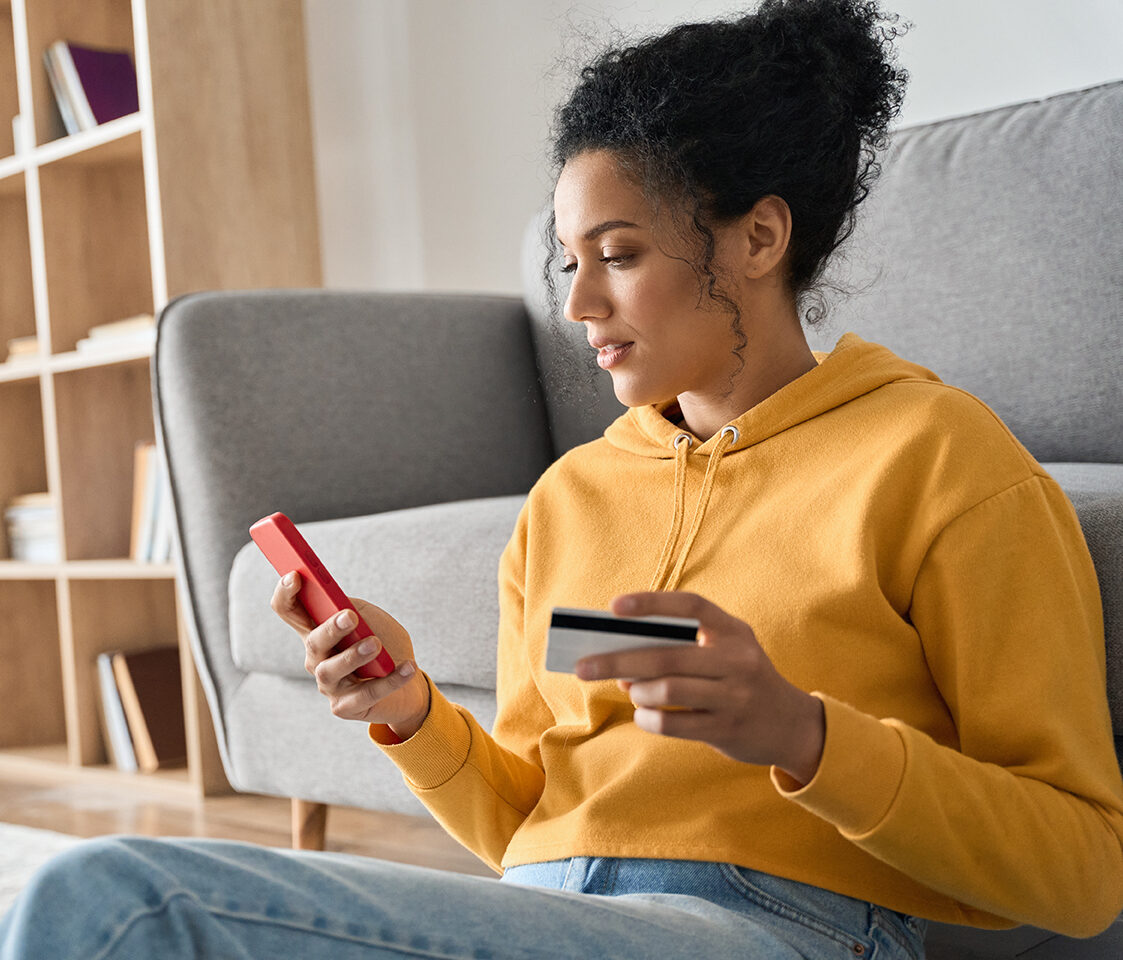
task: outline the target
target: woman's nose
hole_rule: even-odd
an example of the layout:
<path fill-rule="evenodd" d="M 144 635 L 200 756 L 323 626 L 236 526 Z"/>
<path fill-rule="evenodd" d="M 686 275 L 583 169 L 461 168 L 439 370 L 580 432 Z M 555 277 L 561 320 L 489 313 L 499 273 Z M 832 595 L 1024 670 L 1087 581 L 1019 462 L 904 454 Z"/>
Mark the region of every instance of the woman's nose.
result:
<path fill-rule="evenodd" d="M 595 281 L 578 267 L 570 276 L 571 280 L 563 311 L 566 319 L 575 322 L 580 322 L 590 319 L 603 319 L 611 313 L 611 307 L 608 299 Z"/>

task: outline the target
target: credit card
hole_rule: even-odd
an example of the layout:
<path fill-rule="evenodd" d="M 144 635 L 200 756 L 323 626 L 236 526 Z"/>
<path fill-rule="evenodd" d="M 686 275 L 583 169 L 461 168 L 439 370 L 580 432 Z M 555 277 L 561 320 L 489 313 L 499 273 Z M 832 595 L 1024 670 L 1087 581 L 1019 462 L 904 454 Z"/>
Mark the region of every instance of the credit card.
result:
<path fill-rule="evenodd" d="M 573 608 L 554 608 L 548 633 L 546 667 L 549 671 L 575 673 L 576 661 L 586 656 L 628 649 L 695 642 L 700 622 L 696 619 L 658 616 L 632 617 L 619 617 L 603 611 Z"/>

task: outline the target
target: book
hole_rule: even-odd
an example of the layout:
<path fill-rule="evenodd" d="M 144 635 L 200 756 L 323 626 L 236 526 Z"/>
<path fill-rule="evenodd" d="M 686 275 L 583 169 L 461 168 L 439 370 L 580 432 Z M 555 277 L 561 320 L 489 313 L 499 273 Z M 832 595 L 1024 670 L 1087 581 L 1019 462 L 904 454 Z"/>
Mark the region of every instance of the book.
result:
<path fill-rule="evenodd" d="M 67 133 L 72 134 L 139 111 L 139 101 L 135 69 L 130 51 L 89 47 L 60 40 L 51 44 L 44 53 L 44 60 L 50 83 Z"/>
<path fill-rule="evenodd" d="M 150 313 L 137 316 L 95 326 L 90 329 L 87 336 L 77 342 L 76 349 L 81 352 L 134 346 L 153 347 L 156 340 L 155 318 Z"/>
<path fill-rule="evenodd" d="M 179 648 L 175 644 L 134 652 L 116 652 L 110 655 L 114 676 L 140 772 L 151 773 L 158 769 L 186 764 L 187 755 Z"/>
<path fill-rule="evenodd" d="M 103 733 L 111 763 L 121 770 L 127 772 L 134 772 L 138 770 L 137 760 L 123 706 L 118 689 L 112 661 L 112 653 L 107 652 L 97 655 L 97 668 L 102 710 L 101 715 Z"/>
<path fill-rule="evenodd" d="M 89 337 L 79 340 L 76 345 L 76 350 L 83 353 L 119 350 L 132 347 L 152 348 L 155 344 L 156 339 L 155 330 L 139 331 L 108 337 Z"/>
<path fill-rule="evenodd" d="M 59 58 L 51 47 L 44 54 L 44 61 L 50 85 L 67 134 L 76 134 L 82 129 L 73 108 L 71 97 L 67 88 L 67 81 L 63 74 Z"/>
<path fill-rule="evenodd" d="M 153 527 L 150 557 L 152 563 L 166 563 L 172 560 L 175 519 L 169 475 L 162 457 L 156 454 L 158 492 L 155 505 L 156 515 Z"/>
<path fill-rule="evenodd" d="M 142 442 L 134 445 L 133 470 L 133 493 L 131 515 L 130 558 L 138 561 L 143 559 L 145 534 L 144 525 L 146 521 L 146 502 L 150 454 L 154 444 Z"/>
<path fill-rule="evenodd" d="M 30 563 L 58 563 L 61 559 L 57 504 L 49 493 L 33 493 L 15 497 L 7 505 L 4 515 L 9 547 L 9 555 L 13 560 Z"/>
<path fill-rule="evenodd" d="M 134 447 L 134 475 L 131 517 L 130 558 L 138 562 L 167 563 L 172 557 L 175 520 L 170 483 L 165 463 L 155 443 L 144 441 Z"/>
<path fill-rule="evenodd" d="M 128 334 L 138 331 L 155 330 L 155 317 L 151 314 L 139 314 L 134 316 L 93 326 L 88 332 L 90 338 L 97 339 Z"/>
<path fill-rule="evenodd" d="M 130 552 L 131 559 L 140 562 L 152 562 L 154 553 L 154 533 L 159 510 L 159 499 L 161 488 L 157 451 L 155 443 L 143 440 L 134 447 L 134 474 Z"/>
<path fill-rule="evenodd" d="M 39 338 L 35 335 L 10 339 L 7 344 L 7 362 L 13 362 L 28 359 L 37 359 L 39 355 Z"/>

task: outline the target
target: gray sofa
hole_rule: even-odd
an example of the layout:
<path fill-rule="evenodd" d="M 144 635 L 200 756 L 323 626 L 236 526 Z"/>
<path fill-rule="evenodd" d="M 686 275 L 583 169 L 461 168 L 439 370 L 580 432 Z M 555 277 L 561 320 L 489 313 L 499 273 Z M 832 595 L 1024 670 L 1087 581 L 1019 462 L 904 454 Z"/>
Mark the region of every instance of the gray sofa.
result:
<path fill-rule="evenodd" d="M 268 608 L 276 574 L 249 544 L 248 525 L 274 509 L 289 513 L 348 590 L 384 606 L 411 630 L 419 661 L 445 691 L 489 724 L 492 719 L 497 561 L 526 491 L 555 456 L 599 434 L 621 410 L 605 374 L 582 386 L 586 400 L 562 403 L 541 380 L 563 353 L 588 350 L 578 326 L 555 337 L 543 322 L 536 231 L 527 234 L 526 297 L 279 291 L 192 294 L 172 302 L 161 314 L 154 370 L 158 427 L 172 479 L 195 653 L 230 781 L 236 789 L 390 811 L 423 813 L 393 767 L 368 743 L 364 726 L 335 719 L 303 670 L 302 646 Z M 829 349 L 847 329 L 886 346 L 986 401 L 1063 486 L 1076 507 L 1099 575 L 1107 630 L 1108 691 L 1118 750 L 1123 743 L 1123 269 L 1123 164 L 1117 142 L 1123 125 L 1123 82 L 899 131 L 845 260 L 831 278 L 851 294 L 834 300 L 827 326 L 810 337 L 813 349 Z M 1092 941 L 1068 941 L 1028 927 L 999 933 L 933 925 L 930 956 L 1123 957 L 1123 924 Z"/>

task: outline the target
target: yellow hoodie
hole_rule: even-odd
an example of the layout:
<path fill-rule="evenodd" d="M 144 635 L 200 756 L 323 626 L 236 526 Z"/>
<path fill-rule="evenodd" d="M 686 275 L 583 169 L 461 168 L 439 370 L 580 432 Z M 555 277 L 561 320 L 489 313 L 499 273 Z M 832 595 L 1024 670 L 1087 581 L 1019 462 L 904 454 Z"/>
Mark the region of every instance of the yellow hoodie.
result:
<path fill-rule="evenodd" d="M 412 739 L 381 748 L 397 762 L 411 788 L 449 832 L 493 867 L 574 856 L 641 857 L 733 862 L 932 919 L 994 927 L 1026 922 L 1083 937 L 1105 928 L 1123 907 L 1123 791 L 1106 703 L 1103 621 L 1097 579 L 1075 512 L 1061 489 L 984 403 L 880 346 L 847 333 L 817 366 L 732 422 L 739 431 L 676 447 L 675 402 L 629 409 L 599 439 L 568 452 L 549 468 L 532 490 L 499 566 L 498 714 L 492 735 L 433 687 L 430 716 Z M 733 761 L 705 744 L 652 735 L 633 725 L 631 703 L 613 681 L 590 682 L 544 670 L 547 627 L 553 606 L 607 608 L 613 596 L 653 587 L 699 593 L 749 624 L 781 674 L 825 703 L 826 740 L 819 771 L 802 790 L 779 771 Z"/>

